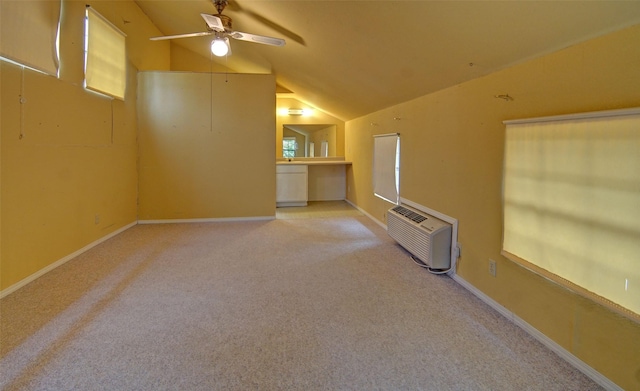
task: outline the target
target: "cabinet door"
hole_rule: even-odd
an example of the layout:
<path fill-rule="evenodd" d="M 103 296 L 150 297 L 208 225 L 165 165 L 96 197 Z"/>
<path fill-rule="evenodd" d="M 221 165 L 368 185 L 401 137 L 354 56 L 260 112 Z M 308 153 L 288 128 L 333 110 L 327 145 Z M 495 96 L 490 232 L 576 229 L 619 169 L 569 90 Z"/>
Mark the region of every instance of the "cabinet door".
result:
<path fill-rule="evenodd" d="M 285 174 L 276 174 L 277 187 L 276 200 L 278 202 L 307 201 L 307 175 L 302 173 L 287 173 Z"/>
<path fill-rule="evenodd" d="M 306 203 L 308 195 L 307 165 L 300 165 L 298 166 L 278 166 L 276 172 L 276 188 L 277 186 L 276 199 L 277 202 L 301 202 Z"/>

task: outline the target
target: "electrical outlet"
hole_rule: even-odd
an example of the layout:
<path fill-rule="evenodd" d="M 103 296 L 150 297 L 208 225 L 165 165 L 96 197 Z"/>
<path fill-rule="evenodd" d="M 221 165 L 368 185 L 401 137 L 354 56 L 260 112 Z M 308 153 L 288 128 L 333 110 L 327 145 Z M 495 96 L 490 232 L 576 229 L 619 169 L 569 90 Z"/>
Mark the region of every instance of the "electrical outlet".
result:
<path fill-rule="evenodd" d="M 94 217 L 94 221 L 95 225 L 101 224 L 100 223 L 100 215 L 98 214 L 97 213 Z"/>
<path fill-rule="evenodd" d="M 496 277 L 497 272 L 497 268 L 496 261 L 491 259 L 489 261 L 489 274 L 493 276 L 494 277 Z"/>

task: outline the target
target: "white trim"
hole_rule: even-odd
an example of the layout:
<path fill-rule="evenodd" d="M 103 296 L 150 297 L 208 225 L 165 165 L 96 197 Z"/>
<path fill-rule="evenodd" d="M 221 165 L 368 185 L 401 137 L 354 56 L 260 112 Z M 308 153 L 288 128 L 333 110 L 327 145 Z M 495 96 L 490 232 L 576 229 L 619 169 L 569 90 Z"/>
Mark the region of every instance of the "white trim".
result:
<path fill-rule="evenodd" d="M 380 226 L 386 231 L 387 227 L 383 222 L 377 219 L 373 216 L 349 200 L 345 199 L 346 202 L 355 208 L 369 218 Z"/>
<path fill-rule="evenodd" d="M 57 76 L 38 69 L 28 65 L 23 64 L 19 62 L 6 57 L 0 56 L 0 61 L 9 63 L 19 67 L 40 73 L 46 75 L 50 76 L 57 77 Z"/>
<path fill-rule="evenodd" d="M 623 391 L 623 389 L 603 375 L 588 365 L 531 325 L 497 302 L 455 273 L 455 269 L 452 268 L 453 272 L 449 273 L 450 277 L 459 284 L 495 310 L 507 319 L 515 324 L 567 362 L 601 386 L 607 390 L 614 391 Z M 401 202 L 430 214 L 443 220 L 455 224 L 451 220 L 455 220 L 456 237 L 457 239 L 457 220 L 438 212 L 411 201 L 401 198 Z M 372 216 L 350 201 L 345 201 L 367 216 L 386 230 L 386 226 Z"/>
<path fill-rule="evenodd" d="M 190 223 L 227 222 L 250 221 L 274 220 L 275 216 L 258 216 L 254 217 L 242 217 L 220 218 L 206 218 L 184 219 L 166 219 L 144 220 L 138 220 L 138 224 L 159 224 L 182 223 Z"/>
<path fill-rule="evenodd" d="M 417 203 L 404 198 L 400 197 L 400 203 L 408 205 L 414 208 L 422 211 L 428 214 L 446 222 L 452 224 L 452 235 L 450 256 L 451 258 L 451 265 L 450 270 L 446 273 L 449 275 L 455 274 L 456 269 L 457 259 L 459 256 L 458 244 L 457 240 L 458 236 L 458 220 L 452 217 Z"/>
<path fill-rule="evenodd" d="M 457 237 L 458 227 L 458 220 L 449 216 L 409 200 L 400 197 L 400 202 L 415 208 L 449 223 L 452 224 L 452 233 L 451 256 L 451 267 L 447 274 L 451 275 L 455 274 L 457 259 L 460 253 L 458 249 Z M 387 226 L 382 222 L 346 198 L 345 201 L 368 217 L 384 229 L 387 230 Z"/>
<path fill-rule="evenodd" d="M 553 116 L 542 117 L 523 119 L 505 120 L 502 124 L 508 125 L 532 123 L 536 123 L 557 121 L 561 121 L 581 119 L 626 116 L 636 115 L 640 114 L 640 108 L 629 108 L 627 109 L 611 110 L 591 112 L 570 114 Z"/>
<path fill-rule="evenodd" d="M 40 277 L 76 257 L 98 245 L 115 236 L 136 225 L 136 221 L 131 223 L 97 240 L 47 266 L 44 268 L 39 270 L 33 274 L 14 284 L 1 291 L 0 292 L 0 299 L 5 297 Z"/>
<path fill-rule="evenodd" d="M 49 272 L 87 251 L 113 237 L 138 224 L 180 223 L 215 222 L 246 221 L 269 220 L 274 220 L 276 216 L 258 216 L 260 217 L 236 218 L 217 218 L 195 219 L 179 219 L 157 220 L 141 220 L 135 221 L 93 242 L 70 254 L 39 270 L 31 275 L 1 291 L 0 292 L 0 299 L 7 296 L 30 283 Z"/>
<path fill-rule="evenodd" d="M 309 202 L 305 201 L 293 201 L 289 202 L 279 201 L 281 202 L 276 202 L 276 206 L 277 208 L 282 207 L 296 207 L 307 206 Z"/>
<path fill-rule="evenodd" d="M 595 382 L 607 390 L 616 391 L 623 391 L 623 389 L 603 375 L 581 360 L 531 325 L 510 311 L 488 296 L 458 275 L 455 274 L 450 277 L 455 281 L 498 312 L 506 318 L 521 328 L 530 335 Z"/>
<path fill-rule="evenodd" d="M 396 132 L 394 133 L 379 134 L 373 135 L 374 138 L 379 137 L 399 136 L 400 136 L 400 133 Z"/>

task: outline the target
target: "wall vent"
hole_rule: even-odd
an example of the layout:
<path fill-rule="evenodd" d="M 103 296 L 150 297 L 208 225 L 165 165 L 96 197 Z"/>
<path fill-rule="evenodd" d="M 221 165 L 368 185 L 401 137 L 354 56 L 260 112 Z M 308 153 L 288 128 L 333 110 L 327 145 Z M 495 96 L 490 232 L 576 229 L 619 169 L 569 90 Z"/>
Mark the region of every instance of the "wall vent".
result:
<path fill-rule="evenodd" d="M 451 253 L 452 225 L 419 210 L 403 205 L 399 205 L 387 210 L 387 230 L 388 234 L 415 257 L 431 269 L 438 270 L 450 269 L 451 265 Z"/>

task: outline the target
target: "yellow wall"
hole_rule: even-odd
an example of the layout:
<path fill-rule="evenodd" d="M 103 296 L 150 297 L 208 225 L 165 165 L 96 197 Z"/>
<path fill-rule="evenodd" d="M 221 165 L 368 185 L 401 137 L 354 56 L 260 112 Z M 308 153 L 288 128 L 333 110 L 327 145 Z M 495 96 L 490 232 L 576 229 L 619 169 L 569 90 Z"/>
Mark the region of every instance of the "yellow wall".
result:
<path fill-rule="evenodd" d="M 273 130 L 275 122 L 275 79 L 272 75 L 218 74 L 177 72 L 140 72 L 139 77 L 139 149 L 140 168 L 139 191 L 139 220 L 275 216 L 275 135 Z"/>
<path fill-rule="evenodd" d="M 283 124 L 336 124 L 336 137 L 335 156 L 345 156 L 344 138 L 345 130 L 345 122 L 323 112 L 309 105 L 292 98 L 282 98 L 278 97 L 276 102 L 276 106 L 278 111 L 276 119 L 276 156 L 281 159 L 282 155 Z M 313 115 L 309 116 L 297 116 L 281 115 L 280 110 L 289 108 L 309 108 L 314 109 Z"/>
<path fill-rule="evenodd" d="M 276 136 L 275 145 L 275 157 L 282 158 L 282 150 L 283 124 L 336 124 L 336 145 L 331 148 L 335 156 L 344 156 L 344 133 L 345 125 L 344 121 L 327 114 L 316 108 L 308 104 L 303 103 L 295 99 L 286 97 L 277 97 L 276 102 L 276 120 L 274 131 Z M 170 67 L 171 71 L 190 72 L 200 72 L 207 73 L 212 72 L 230 76 L 238 73 L 212 60 L 172 42 L 171 47 Z M 285 109 L 288 108 L 310 108 L 314 109 L 314 114 L 308 117 L 281 115 L 277 113 L 278 109 Z"/>
<path fill-rule="evenodd" d="M 5 290 L 70 254 L 136 220 L 137 207 L 136 86 L 136 67 L 162 69 L 169 69 L 168 44 L 150 44 L 147 37 L 161 34 L 132 1 L 64 1 L 61 17 L 60 56 L 60 79 L 4 62 L 0 63 L 1 135 L 1 244 L 0 289 Z M 128 65 L 127 70 L 127 89 L 125 101 L 114 100 L 83 90 L 84 13 L 86 3 L 94 5 L 96 9 L 127 34 Z M 21 95 L 27 100 L 23 105 L 18 102 Z"/>
<path fill-rule="evenodd" d="M 346 127 L 346 159 L 354 162 L 348 176 L 349 188 L 348 199 L 382 222 L 389 204 L 373 196 L 371 181 L 373 134 L 396 132 L 401 134 L 401 196 L 459 219 L 459 241 L 463 247 L 457 274 L 552 339 L 564 348 L 625 389 L 640 389 L 640 325 L 620 316 L 520 267 L 500 255 L 502 227 L 501 190 L 504 138 L 503 120 L 640 106 L 640 25 L 577 45 L 556 53 L 347 122 Z M 497 260 L 497 278 L 488 274 L 488 259 Z M 508 94 L 515 99 L 510 101 L 494 98 L 500 94 Z"/>
<path fill-rule="evenodd" d="M 0 290 L 4 290 L 66 256 L 136 220 L 138 183 L 140 187 L 140 219 L 273 215 L 275 203 L 275 156 L 281 156 L 282 136 L 272 136 L 285 123 L 292 123 L 292 117 L 274 119 L 275 88 L 272 76 L 257 76 L 249 82 L 239 75 L 229 75 L 230 80 L 243 85 L 226 92 L 215 74 L 216 93 L 213 97 L 228 105 L 220 114 L 223 127 L 213 126 L 200 116 L 186 124 L 165 122 L 142 130 L 139 152 L 136 140 L 136 70 L 190 69 L 195 63 L 205 71 L 208 64 L 185 53 L 168 42 L 149 42 L 149 36 L 162 35 L 131 0 L 117 1 L 62 1 L 60 80 L 5 63 L 0 64 L 1 133 Z M 336 123 L 346 142 L 336 147 L 351 161 L 348 198 L 380 221 L 390 205 L 372 196 L 371 177 L 372 134 L 400 131 L 402 140 L 401 196 L 460 219 L 459 238 L 463 248 L 458 270 L 459 275 L 625 389 L 640 389 L 640 326 L 529 272 L 501 256 L 501 190 L 504 131 L 503 120 L 508 119 L 640 106 L 640 26 L 636 26 L 512 68 L 344 123 L 317 110 L 312 122 L 299 116 L 296 123 Z M 128 66 L 127 97 L 122 103 L 83 90 L 83 21 L 85 4 L 89 3 L 127 34 Z M 268 115 L 265 101 L 248 102 L 262 120 L 230 123 L 228 117 L 243 113 L 247 89 L 257 89 L 273 98 Z M 222 151 L 220 145 L 255 142 L 236 156 L 234 148 Z M 301 102 L 284 98 L 277 99 L 277 107 L 299 107 Z M 494 279 L 487 272 L 489 258 L 498 261 L 498 275 Z M 180 125 L 193 139 L 177 137 L 173 125 Z M 508 103 L 493 96 L 507 93 L 516 99 Z M 27 99 L 22 106 L 17 99 L 20 95 Z M 189 106 L 182 111 L 197 116 Z M 250 211 L 238 205 L 253 205 Z M 256 124 L 246 135 L 239 134 Z"/>
<path fill-rule="evenodd" d="M 210 58 L 206 58 L 184 47 L 173 42 L 171 42 L 170 70 L 174 71 L 209 72 L 224 72 L 237 73 L 232 70 L 214 61 Z"/>

